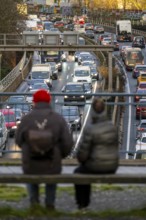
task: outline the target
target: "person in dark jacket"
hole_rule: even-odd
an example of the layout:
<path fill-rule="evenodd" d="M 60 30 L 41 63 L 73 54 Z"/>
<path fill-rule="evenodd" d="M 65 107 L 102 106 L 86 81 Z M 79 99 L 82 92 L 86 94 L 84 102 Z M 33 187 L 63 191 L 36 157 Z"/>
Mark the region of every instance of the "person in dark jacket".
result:
<path fill-rule="evenodd" d="M 19 126 L 16 133 L 15 140 L 16 144 L 22 149 L 22 166 L 24 174 L 37 174 L 41 175 L 46 174 L 57 174 L 61 173 L 61 160 L 66 157 L 70 154 L 73 146 L 73 140 L 71 135 L 67 124 L 65 120 L 62 116 L 52 110 L 51 105 L 51 96 L 48 91 L 44 90 L 39 90 L 33 94 L 33 101 L 34 105 L 32 111 L 23 117 Z M 50 147 L 49 143 L 53 143 L 52 152 L 50 150 L 50 157 L 36 157 L 32 157 L 31 150 L 31 146 L 32 144 L 28 137 L 29 131 L 33 129 L 44 127 L 45 125 L 45 131 L 51 131 L 53 136 L 47 145 L 49 151 Z M 56 188 L 56 184 L 45 184 L 46 193 L 45 202 L 47 208 L 53 209 L 55 208 Z M 39 203 L 39 184 L 28 184 L 28 191 L 30 198 L 30 205 L 34 205 Z"/>
<path fill-rule="evenodd" d="M 115 173 L 117 169 L 119 160 L 118 147 L 118 130 L 107 117 L 105 105 L 104 101 L 100 98 L 94 98 L 92 103 L 91 114 L 91 124 L 85 127 L 82 138 L 79 144 L 78 150 L 76 155 L 80 165 L 75 169 L 74 173 L 91 174 L 98 174 L 111 173 Z M 87 207 L 90 203 L 91 185 L 80 185 L 76 184 L 75 187 L 75 199 L 79 209 L 83 209 Z"/>

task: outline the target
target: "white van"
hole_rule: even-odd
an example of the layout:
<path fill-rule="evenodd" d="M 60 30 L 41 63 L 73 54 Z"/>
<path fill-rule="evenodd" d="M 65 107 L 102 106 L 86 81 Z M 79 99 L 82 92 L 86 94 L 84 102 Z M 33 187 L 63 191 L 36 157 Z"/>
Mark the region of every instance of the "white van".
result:
<path fill-rule="evenodd" d="M 51 66 L 48 64 L 34 64 L 32 67 L 31 73 L 29 78 L 32 79 L 43 79 L 45 83 L 50 87 L 48 88 L 52 88 L 52 73 Z"/>
<path fill-rule="evenodd" d="M 141 132 L 140 136 L 138 137 L 136 143 L 135 148 L 136 152 L 134 154 L 134 159 L 146 159 L 146 133 L 145 132 Z"/>
<path fill-rule="evenodd" d="M 5 119 L 3 114 L 4 113 L 0 112 L 0 150 L 5 150 L 7 141 L 8 139 L 8 131 L 5 123 Z"/>
<path fill-rule="evenodd" d="M 73 79 L 73 82 L 88 82 L 90 85 L 92 82 L 91 71 L 89 66 L 77 66 L 79 67 L 75 67 L 74 72 L 72 75 Z"/>

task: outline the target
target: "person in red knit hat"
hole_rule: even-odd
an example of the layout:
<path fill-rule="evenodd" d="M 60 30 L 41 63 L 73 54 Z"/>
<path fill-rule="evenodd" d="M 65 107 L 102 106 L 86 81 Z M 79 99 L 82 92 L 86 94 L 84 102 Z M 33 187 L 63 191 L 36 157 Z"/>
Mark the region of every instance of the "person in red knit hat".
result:
<path fill-rule="evenodd" d="M 51 95 L 50 94 L 47 90 L 41 89 L 37 91 L 33 94 L 33 101 L 34 103 L 43 102 L 50 103 L 51 101 Z"/>
<path fill-rule="evenodd" d="M 73 140 L 67 124 L 64 118 L 59 114 L 54 111 L 51 106 L 51 94 L 47 91 L 42 89 L 37 91 L 33 95 L 33 101 L 34 105 L 32 111 L 23 117 L 17 129 L 15 139 L 16 144 L 22 149 L 22 166 L 24 174 L 37 174 L 41 175 L 50 174 L 56 174 L 61 173 L 62 166 L 61 164 L 61 160 L 66 157 L 70 154 L 73 146 Z M 45 184 L 45 204 L 48 209 L 55 209 L 56 189 L 56 184 Z M 39 204 L 39 184 L 27 184 L 28 193 L 31 206 Z"/>

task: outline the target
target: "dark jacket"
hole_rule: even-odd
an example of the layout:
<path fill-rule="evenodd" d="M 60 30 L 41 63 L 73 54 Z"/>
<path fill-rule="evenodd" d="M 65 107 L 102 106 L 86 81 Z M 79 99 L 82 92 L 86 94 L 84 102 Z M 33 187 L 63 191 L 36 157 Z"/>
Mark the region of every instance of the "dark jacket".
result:
<path fill-rule="evenodd" d="M 79 148 L 77 153 L 77 157 L 80 163 L 86 168 L 89 173 L 114 173 L 116 170 L 118 166 L 118 132 L 115 126 L 108 119 L 105 112 L 103 112 L 99 114 L 93 111 L 92 109 L 92 123 L 88 126 L 85 128 L 82 139 L 79 145 Z"/>
<path fill-rule="evenodd" d="M 31 112 L 22 118 L 22 120 L 17 130 L 15 140 L 17 145 L 21 148 L 22 148 L 22 156 L 23 170 L 25 174 L 56 174 L 61 172 L 61 159 L 67 157 L 71 151 L 73 144 L 72 136 L 71 135 L 67 124 L 63 117 L 57 113 L 53 111 L 48 103 L 37 103 L 37 104 Z M 40 160 L 35 160 L 30 157 L 30 146 L 28 142 L 27 133 L 29 129 L 34 129 L 36 126 L 34 122 L 36 120 L 41 123 L 45 118 L 49 120 L 48 121 L 46 129 L 51 129 L 53 136 L 54 149 L 53 160 L 48 159 Z"/>

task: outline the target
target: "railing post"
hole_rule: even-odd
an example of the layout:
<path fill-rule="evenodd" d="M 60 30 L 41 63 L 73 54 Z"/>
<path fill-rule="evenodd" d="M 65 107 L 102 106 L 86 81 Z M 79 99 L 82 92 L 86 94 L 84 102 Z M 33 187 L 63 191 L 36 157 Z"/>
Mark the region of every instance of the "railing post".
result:
<path fill-rule="evenodd" d="M 108 52 L 108 80 L 109 78 L 108 83 L 108 91 L 111 92 L 112 92 L 113 88 L 113 81 L 112 66 L 112 52 Z"/>

